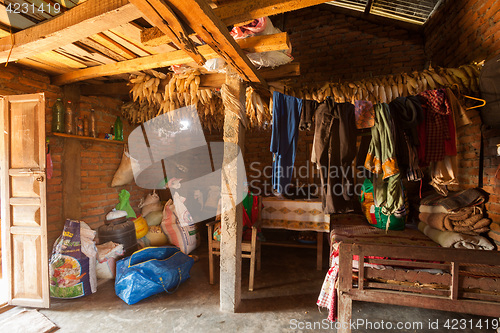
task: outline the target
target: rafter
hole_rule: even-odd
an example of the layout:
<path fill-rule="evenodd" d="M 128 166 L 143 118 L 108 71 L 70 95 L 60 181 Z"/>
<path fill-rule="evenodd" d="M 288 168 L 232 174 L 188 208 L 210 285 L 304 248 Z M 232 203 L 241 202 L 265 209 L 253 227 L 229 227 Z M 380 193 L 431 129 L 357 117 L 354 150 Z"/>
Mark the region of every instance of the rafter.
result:
<path fill-rule="evenodd" d="M 198 35 L 217 52 L 220 57 L 230 66 L 246 81 L 265 84 L 264 79 L 257 73 L 256 69 L 240 48 L 227 29 L 226 25 L 218 18 L 205 0 L 170 0 L 169 3 L 176 12 L 177 16 L 189 25 L 194 31 Z"/>
<path fill-rule="evenodd" d="M 88 0 L 52 19 L 18 32 L 13 35 L 13 39 L 9 36 L 0 38 L 0 63 L 6 62 L 10 52 L 10 61 L 26 58 L 38 53 L 53 50 L 62 45 L 66 45 L 72 43 L 81 39 L 132 21 L 142 16 L 141 12 L 127 0 Z M 14 45 L 11 44 L 14 39 Z"/>
<path fill-rule="evenodd" d="M 163 0 L 130 0 L 130 2 L 136 6 L 144 15 L 147 18 L 176 44 L 180 48 L 186 52 L 198 65 L 202 65 L 206 62 L 202 55 L 200 55 L 191 39 L 189 39 L 188 34 L 183 25 L 168 5 Z"/>
<path fill-rule="evenodd" d="M 87 68 L 63 74 L 53 78 L 52 83 L 56 85 L 61 85 L 85 80 L 98 77 L 127 73 L 155 68 L 158 68 L 187 63 L 192 59 L 182 50 L 171 52 L 153 55 L 145 57 L 99 66 Z M 242 45 L 245 52 L 263 52 L 267 51 L 288 49 L 289 45 L 288 37 L 286 33 L 279 34 L 253 37 L 238 41 Z M 198 46 L 198 52 L 206 59 L 219 58 L 219 54 L 212 49 L 209 45 Z"/>
<path fill-rule="evenodd" d="M 223 22 L 225 26 L 229 26 L 242 23 L 266 16 L 269 16 L 300 9 L 320 4 L 326 2 L 323 0 L 254 0 L 250 1 L 246 0 L 237 0 L 213 9 L 214 14 Z M 141 42 L 145 45 L 152 46 L 156 46 L 169 43 L 172 40 L 159 29 L 155 27 L 143 31 L 141 38 Z"/>

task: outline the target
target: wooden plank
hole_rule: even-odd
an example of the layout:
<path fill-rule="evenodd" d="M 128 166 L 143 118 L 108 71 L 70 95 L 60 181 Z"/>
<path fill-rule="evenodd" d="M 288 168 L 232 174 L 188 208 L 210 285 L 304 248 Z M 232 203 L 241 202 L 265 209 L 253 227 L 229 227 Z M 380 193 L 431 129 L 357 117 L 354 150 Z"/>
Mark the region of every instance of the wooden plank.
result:
<path fill-rule="evenodd" d="M 241 177 L 242 170 L 237 167 L 230 168 L 224 167 L 223 176 L 221 180 L 221 235 L 220 266 L 220 311 L 235 313 L 241 303 L 241 254 L 243 215 L 243 205 L 239 202 L 234 202 L 238 196 L 229 190 L 238 188 L 238 181 Z M 233 112 L 225 110 L 223 139 L 225 143 L 223 161 L 223 165 L 227 166 L 237 161 L 240 151 L 239 147 L 244 148 L 245 130 L 238 116 Z M 228 70 L 226 83 L 229 87 L 232 94 L 245 105 L 245 94 L 246 90 L 243 83 L 232 71 Z"/>
<path fill-rule="evenodd" d="M 136 55 L 132 52 L 110 38 L 106 35 L 102 33 L 98 33 L 89 37 L 89 38 L 97 43 L 98 43 L 124 58 L 128 60 L 132 59 L 137 58 L 137 55 Z"/>
<path fill-rule="evenodd" d="M 141 17 L 140 11 L 126 0 L 89 0 L 54 18 L 14 34 L 15 45 L 13 47 L 11 37 L 4 37 L 0 39 L 0 63 L 6 62 L 9 53 L 12 48 L 12 53 L 10 57 L 10 61 L 28 57 L 34 54 L 55 49 L 60 46 L 68 44 L 103 31 L 131 21 Z"/>
<path fill-rule="evenodd" d="M 128 60 L 128 59 L 109 49 L 95 41 L 89 38 L 85 38 L 75 43 L 74 44 L 86 50 L 91 53 L 99 53 L 115 61 L 121 61 Z"/>
<path fill-rule="evenodd" d="M 459 263 L 455 262 L 451 262 L 451 271 L 452 277 L 450 289 L 450 293 L 449 295 L 451 300 L 456 300 L 458 299 L 459 281 Z"/>
<path fill-rule="evenodd" d="M 373 4 L 374 1 L 372 0 L 368 0 L 364 11 L 366 15 L 367 14 L 370 14 Z"/>
<path fill-rule="evenodd" d="M 71 71 L 70 69 L 57 67 L 53 66 L 42 61 L 37 61 L 39 60 L 29 58 L 25 58 L 18 61 L 18 63 L 29 67 L 33 67 L 48 73 L 52 75 L 57 75 L 65 73 Z"/>
<path fill-rule="evenodd" d="M 60 75 L 53 78 L 52 83 L 56 85 L 61 85 L 85 80 L 98 77 L 127 73 L 155 68 L 167 67 L 173 65 L 177 65 L 190 62 L 191 58 L 183 50 L 179 50 L 163 54 L 158 54 L 116 63 L 88 68 Z M 251 37 L 246 39 L 252 39 L 252 41 L 246 41 L 246 45 L 252 45 L 253 52 L 258 52 L 262 49 L 270 49 L 269 41 L 276 44 L 271 49 L 278 50 L 282 50 L 287 48 L 287 37 L 286 33 L 280 33 L 280 38 L 268 37 L 273 35 Z M 198 51 L 203 55 L 205 59 L 211 59 L 219 56 L 209 45 L 198 46 Z"/>
<path fill-rule="evenodd" d="M 258 70 L 258 73 L 267 81 L 279 80 L 290 77 L 296 76 L 300 76 L 300 63 L 290 63 L 274 68 L 263 68 Z M 200 87 L 203 88 L 220 88 L 225 81 L 225 74 L 217 74 L 207 74 L 201 76 Z"/>
<path fill-rule="evenodd" d="M 114 33 L 143 49 L 151 54 L 163 53 L 177 50 L 178 49 L 167 44 L 156 46 L 147 46 L 141 42 L 141 35 L 143 28 L 137 25 L 133 22 L 122 25 L 118 27 L 109 30 Z"/>
<path fill-rule="evenodd" d="M 387 304 L 434 309 L 446 309 L 446 311 L 472 314 L 484 316 L 497 317 L 500 312 L 500 303 L 496 303 L 476 300 L 452 300 L 447 297 L 440 296 L 420 295 L 399 292 L 395 291 L 361 290 L 354 289 L 349 292 L 349 296 L 351 300 L 373 302 Z"/>
<path fill-rule="evenodd" d="M 150 52 L 144 49 L 143 47 L 136 45 L 136 43 L 130 41 L 130 39 L 123 35 L 119 34 L 116 33 L 110 30 L 111 31 L 106 31 L 102 33 L 104 34 L 119 44 L 123 46 L 138 56 L 142 57 L 145 56 L 151 55 L 157 53 L 155 52 Z"/>
<path fill-rule="evenodd" d="M 173 41 L 177 46 L 183 50 L 200 66 L 205 63 L 204 57 L 197 51 L 196 47 L 191 39 L 189 39 L 188 34 L 183 25 L 169 6 L 163 0 L 130 0 L 149 20 Z"/>
<path fill-rule="evenodd" d="M 323 0 L 258 0 L 254 1 L 238 0 L 220 6 L 213 10 L 216 16 L 219 17 L 225 26 L 229 26 L 242 23 L 266 16 L 270 16 L 300 9 L 320 4 L 326 2 Z M 171 42 L 170 38 L 163 33 L 158 28 L 154 27 L 155 28 L 145 29 L 141 39 L 144 45 L 155 46 Z"/>
<path fill-rule="evenodd" d="M 128 95 L 131 88 L 127 82 L 120 82 L 116 83 L 108 83 L 97 85 L 92 85 L 82 84 L 80 87 L 81 95 L 88 96 L 115 96 Z"/>
<path fill-rule="evenodd" d="M 179 18 L 185 22 L 209 45 L 217 52 L 219 56 L 225 60 L 227 64 L 235 70 L 245 81 L 256 82 L 266 85 L 264 79 L 257 73 L 256 69 L 230 34 L 225 25 L 216 15 L 205 0 L 170 0 L 169 2 Z"/>

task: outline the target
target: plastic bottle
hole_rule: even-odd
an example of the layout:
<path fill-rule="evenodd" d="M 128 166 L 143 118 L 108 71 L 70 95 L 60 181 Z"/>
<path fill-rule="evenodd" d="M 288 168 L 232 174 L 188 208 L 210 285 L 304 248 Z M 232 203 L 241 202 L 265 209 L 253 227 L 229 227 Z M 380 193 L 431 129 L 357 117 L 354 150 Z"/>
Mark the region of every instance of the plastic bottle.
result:
<path fill-rule="evenodd" d="M 74 134 L 73 123 L 73 113 L 72 108 L 71 101 L 68 101 L 65 113 L 65 130 L 66 134 Z"/>
<path fill-rule="evenodd" d="M 97 125 L 96 120 L 95 113 L 94 109 L 91 110 L 90 121 L 90 136 L 94 138 L 97 138 Z"/>
<path fill-rule="evenodd" d="M 118 116 L 115 122 L 114 127 L 114 139 L 119 141 L 123 141 L 123 124 L 119 116 Z"/>
<path fill-rule="evenodd" d="M 64 119 L 65 117 L 65 112 L 64 103 L 63 103 L 61 98 L 58 98 L 56 102 L 54 104 L 52 108 L 52 132 L 63 133 L 65 132 L 65 127 L 64 129 L 65 123 Z"/>

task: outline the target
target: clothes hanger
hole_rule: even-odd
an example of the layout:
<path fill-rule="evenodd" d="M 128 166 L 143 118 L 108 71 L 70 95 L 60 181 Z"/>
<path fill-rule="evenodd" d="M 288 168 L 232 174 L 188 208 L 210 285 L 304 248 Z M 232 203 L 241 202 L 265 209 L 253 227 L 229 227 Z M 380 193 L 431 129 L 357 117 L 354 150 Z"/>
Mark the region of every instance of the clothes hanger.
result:
<path fill-rule="evenodd" d="M 482 102 L 482 104 L 481 104 L 466 108 L 465 110 L 469 110 L 481 107 L 486 105 L 486 101 L 483 99 L 478 98 L 466 95 L 461 94 L 460 89 L 461 88 L 457 85 L 459 84 L 454 83 L 451 88 L 453 89 L 456 86 L 459 96 L 460 95 L 466 98 L 472 99 L 473 100 Z"/>

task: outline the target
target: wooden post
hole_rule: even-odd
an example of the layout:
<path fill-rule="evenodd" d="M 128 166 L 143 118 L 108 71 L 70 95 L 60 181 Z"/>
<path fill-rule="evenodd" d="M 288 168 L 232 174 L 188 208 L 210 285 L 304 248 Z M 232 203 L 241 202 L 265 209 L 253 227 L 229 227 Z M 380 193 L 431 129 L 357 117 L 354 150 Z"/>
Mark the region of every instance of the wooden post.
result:
<path fill-rule="evenodd" d="M 236 186 L 230 186 L 238 181 L 238 174 L 245 171 L 237 168 L 232 169 L 226 168 L 226 172 L 222 175 L 221 192 L 222 218 L 221 233 L 220 266 L 220 310 L 226 312 L 236 312 L 241 300 L 241 252 L 243 208 L 241 202 L 234 206 L 235 194 L 230 193 L 229 188 L 236 188 Z M 225 109 L 224 127 L 223 131 L 224 149 L 223 166 L 226 166 L 236 159 L 239 153 L 238 145 L 242 151 L 244 144 L 244 127 L 236 114 Z M 235 95 L 242 103 L 244 111 L 245 99 L 245 88 L 243 83 L 237 75 L 228 72 L 226 79 L 226 83 L 229 87 L 231 93 Z"/>

